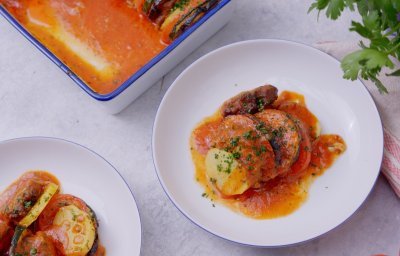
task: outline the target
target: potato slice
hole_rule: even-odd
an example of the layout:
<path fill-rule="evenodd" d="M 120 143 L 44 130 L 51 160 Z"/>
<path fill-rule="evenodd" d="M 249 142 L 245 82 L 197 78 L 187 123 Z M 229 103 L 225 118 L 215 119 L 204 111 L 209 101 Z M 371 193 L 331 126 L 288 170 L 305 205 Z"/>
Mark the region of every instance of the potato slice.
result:
<path fill-rule="evenodd" d="M 247 190 L 250 186 L 250 185 L 247 179 L 247 172 L 241 168 L 237 160 L 235 160 L 233 154 L 223 150 L 215 148 L 208 150 L 205 161 L 206 165 L 206 173 L 209 179 L 218 189 L 222 193 L 228 196 L 241 194 Z"/>

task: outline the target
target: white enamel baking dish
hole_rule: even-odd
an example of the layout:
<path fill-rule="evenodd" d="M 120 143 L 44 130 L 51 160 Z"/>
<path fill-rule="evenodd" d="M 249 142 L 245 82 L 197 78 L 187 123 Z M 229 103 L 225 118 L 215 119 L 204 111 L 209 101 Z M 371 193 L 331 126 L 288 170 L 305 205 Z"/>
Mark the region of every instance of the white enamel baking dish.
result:
<path fill-rule="evenodd" d="M 128 106 L 132 102 L 160 79 L 188 55 L 197 48 L 226 24 L 233 14 L 235 0 L 221 0 L 219 4 L 211 10 L 194 25 L 186 31 L 155 57 L 135 73 L 130 76 L 124 83 L 111 93 L 104 95 L 95 92 L 83 81 L 76 75 L 57 57 L 26 30 L 18 22 L 5 8 L 0 5 L 0 13 L 21 33 L 44 54 L 58 66 L 80 87 L 96 102 L 105 108 L 107 112 L 114 114 L 118 113 Z"/>

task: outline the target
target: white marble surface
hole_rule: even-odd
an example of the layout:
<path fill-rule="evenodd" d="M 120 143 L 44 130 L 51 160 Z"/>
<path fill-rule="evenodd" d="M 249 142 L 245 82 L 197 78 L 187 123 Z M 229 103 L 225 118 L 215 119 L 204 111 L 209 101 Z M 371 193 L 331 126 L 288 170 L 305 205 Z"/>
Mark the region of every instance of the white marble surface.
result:
<path fill-rule="evenodd" d="M 400 201 L 390 189 L 385 179 L 380 177 L 375 188 L 362 208 L 344 224 L 326 235 L 303 245 L 277 249 L 262 249 L 245 247 L 222 240 L 200 229 L 183 216 L 172 204 L 165 195 L 159 183 L 154 170 L 151 153 L 151 137 L 153 120 L 162 97 L 177 75 L 190 64 L 201 56 L 223 45 L 243 40 L 259 38 L 280 38 L 294 40 L 310 44 L 321 41 L 340 40 L 350 40 L 358 38 L 347 31 L 351 19 L 355 15 L 346 13 L 339 21 L 334 22 L 327 20 L 322 14 L 317 24 L 315 13 L 309 15 L 305 14 L 311 1 L 307 0 L 276 1 L 270 0 L 239 0 L 235 16 L 227 26 L 191 55 L 124 111 L 116 116 L 106 114 L 94 104 L 89 97 L 82 91 L 61 71 L 8 24 L 4 19 L 0 19 L 0 140 L 18 137 L 38 135 L 60 137 L 80 143 L 96 151 L 110 161 L 126 178 L 136 197 L 142 219 L 143 232 L 142 255 L 370 255 L 378 253 L 385 253 L 389 255 L 398 255 L 400 247 Z"/>

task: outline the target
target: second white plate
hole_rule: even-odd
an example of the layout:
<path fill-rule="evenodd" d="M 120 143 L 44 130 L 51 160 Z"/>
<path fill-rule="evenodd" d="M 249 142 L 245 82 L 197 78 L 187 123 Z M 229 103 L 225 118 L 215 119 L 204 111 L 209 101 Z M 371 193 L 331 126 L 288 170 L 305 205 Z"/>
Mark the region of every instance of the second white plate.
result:
<path fill-rule="evenodd" d="M 24 172 L 30 170 L 45 170 L 55 175 L 60 180 L 62 193 L 71 194 L 83 199 L 95 212 L 99 222 L 99 236 L 101 243 L 105 246 L 107 255 L 140 255 L 141 241 L 141 226 L 139 212 L 132 194 L 128 186 L 112 165 L 99 155 L 84 147 L 74 143 L 59 139 L 39 137 L 34 137 L 10 140 L 0 143 L 0 164 L 1 168 L 0 193 Z"/>
<path fill-rule="evenodd" d="M 258 40 L 234 44 L 215 51 L 198 60 L 179 76 L 169 89 L 160 105 L 155 121 L 153 135 L 153 154 L 155 165 L 161 184 L 172 201 L 181 212 L 199 226 L 216 235 L 229 240 L 247 245 L 271 247 L 295 244 L 317 237 L 340 225 L 354 213 L 364 201 L 373 187 L 379 172 L 383 150 L 383 139 L 381 121 L 375 105 L 367 90 L 360 81 L 351 82 L 343 79 L 343 73 L 337 60 L 318 50 L 298 43 L 279 40 Z M 192 130 L 203 118 L 214 113 L 225 100 L 245 90 L 248 90 L 267 83 L 275 85 L 280 91 L 291 90 L 305 95 L 308 107 L 320 119 L 323 133 L 335 133 L 341 135 L 347 143 L 348 148 L 345 154 L 340 157 L 337 162 L 312 184 L 308 199 L 298 210 L 286 217 L 267 220 L 255 220 L 240 215 L 221 205 L 212 207 L 209 201 L 201 197 L 203 190 L 194 177 L 194 169 L 189 148 L 189 138 Z"/>

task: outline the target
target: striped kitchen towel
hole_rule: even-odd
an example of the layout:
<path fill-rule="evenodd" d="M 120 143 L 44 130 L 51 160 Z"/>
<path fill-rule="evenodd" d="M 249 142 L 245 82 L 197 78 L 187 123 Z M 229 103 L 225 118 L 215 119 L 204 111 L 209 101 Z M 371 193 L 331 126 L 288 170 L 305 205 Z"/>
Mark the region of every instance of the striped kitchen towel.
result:
<path fill-rule="evenodd" d="M 386 86 L 390 93 L 386 95 L 381 95 L 373 83 L 367 81 L 363 81 L 369 91 L 374 99 L 381 116 L 384 128 L 384 155 L 381 170 L 386 177 L 398 197 L 400 197 L 400 117 L 400 77 L 390 77 L 383 75 L 379 78 Z M 318 48 L 339 59 L 341 59 L 349 53 L 359 49 L 358 42 L 351 41 L 353 42 L 322 42 L 315 45 Z M 390 70 L 383 70 L 383 73 L 390 73 Z M 395 64 L 400 68 L 400 62 Z"/>
<path fill-rule="evenodd" d="M 384 151 L 384 155 L 382 164 L 382 168 L 381 170 L 386 177 L 393 188 L 396 194 L 400 197 L 400 140 L 395 137 L 390 131 L 385 128 L 384 131 L 384 144 L 385 142 Z"/>

